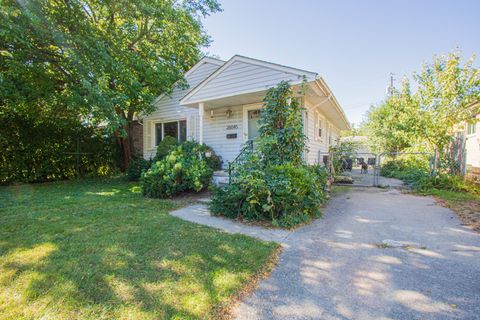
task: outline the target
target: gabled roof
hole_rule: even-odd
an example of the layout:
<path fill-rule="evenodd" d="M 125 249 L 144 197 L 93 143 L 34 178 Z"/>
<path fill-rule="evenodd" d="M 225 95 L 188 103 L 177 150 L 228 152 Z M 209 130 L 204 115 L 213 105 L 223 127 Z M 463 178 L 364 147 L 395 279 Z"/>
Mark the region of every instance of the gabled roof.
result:
<path fill-rule="evenodd" d="M 191 100 L 192 97 L 220 75 L 227 69 L 232 65 L 237 62 L 243 62 L 252 65 L 256 66 L 270 69 L 294 75 L 297 75 L 300 80 L 297 82 L 299 83 L 303 81 L 303 77 L 307 77 L 307 81 L 311 81 L 315 79 L 317 75 L 317 73 L 296 68 L 286 66 L 261 60 L 247 57 L 239 55 L 235 55 L 218 69 L 203 81 L 193 88 L 181 99 L 180 104 L 186 104 L 196 102 Z"/>
<path fill-rule="evenodd" d="M 199 68 L 201 66 L 206 63 L 209 63 L 221 66 L 226 63 L 224 62 L 226 61 L 215 58 L 204 56 L 204 57 L 200 59 L 197 63 L 184 73 L 183 78 L 184 79 L 189 75 Z M 154 99 L 153 104 L 155 104 L 156 103 L 166 95 L 166 93 L 163 93 L 156 98 Z M 178 80 L 173 84 L 172 89 L 182 80 L 181 78 L 180 80 Z"/>
<path fill-rule="evenodd" d="M 205 63 L 209 63 L 219 65 L 217 66 L 221 66 L 225 64 L 225 62 L 226 61 L 215 58 L 205 56 L 202 58 L 192 67 L 184 74 L 184 77 L 186 77 L 197 69 L 202 65 Z"/>

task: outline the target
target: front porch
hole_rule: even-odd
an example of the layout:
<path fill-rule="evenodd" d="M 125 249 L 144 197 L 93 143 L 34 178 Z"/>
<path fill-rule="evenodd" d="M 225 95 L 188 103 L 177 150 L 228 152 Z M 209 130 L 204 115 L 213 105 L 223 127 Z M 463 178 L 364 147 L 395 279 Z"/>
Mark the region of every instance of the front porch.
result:
<path fill-rule="evenodd" d="M 313 144 L 308 147 L 315 155 L 322 144 L 327 148 L 333 128 L 342 129 L 348 129 L 349 125 L 344 114 L 330 90 L 322 79 L 318 77 L 316 73 L 240 56 L 235 56 L 195 87 L 190 90 L 179 102 L 181 106 L 191 110 L 196 110 L 197 128 L 195 139 L 212 147 L 218 155 L 222 157 L 224 168 L 237 157 L 244 143 L 249 140 L 254 140 L 258 135 L 258 121 L 260 117 L 260 110 L 263 106 L 263 101 L 268 89 L 276 86 L 283 81 L 289 82 L 293 91 L 303 107 L 303 113 L 304 133 Z M 315 114 L 321 114 L 324 120 L 323 129 L 318 127 Z M 309 155 L 305 154 L 305 160 L 310 163 L 314 163 L 318 160 Z M 319 131 L 325 134 L 323 140 L 314 138 L 314 134 Z M 325 136 L 328 131 L 329 139 Z M 310 116 L 307 114 L 312 111 Z"/>
<path fill-rule="evenodd" d="M 223 167 L 227 169 L 227 163 L 234 160 L 240 152 L 243 144 L 250 140 L 254 140 L 258 135 L 258 121 L 260 117 L 260 110 L 262 106 L 261 100 L 250 104 L 238 104 L 230 106 L 216 106 L 200 104 L 198 110 L 199 127 L 198 134 L 198 142 L 207 144 L 212 147 L 218 155 L 222 157 L 223 163 Z"/>

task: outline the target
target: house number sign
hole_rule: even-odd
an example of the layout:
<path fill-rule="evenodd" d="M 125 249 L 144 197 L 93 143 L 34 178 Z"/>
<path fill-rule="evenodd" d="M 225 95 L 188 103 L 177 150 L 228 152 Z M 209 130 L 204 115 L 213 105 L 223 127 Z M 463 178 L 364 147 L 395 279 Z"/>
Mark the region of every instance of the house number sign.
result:
<path fill-rule="evenodd" d="M 226 130 L 233 130 L 238 129 L 238 125 L 236 124 L 232 125 L 227 125 Z"/>

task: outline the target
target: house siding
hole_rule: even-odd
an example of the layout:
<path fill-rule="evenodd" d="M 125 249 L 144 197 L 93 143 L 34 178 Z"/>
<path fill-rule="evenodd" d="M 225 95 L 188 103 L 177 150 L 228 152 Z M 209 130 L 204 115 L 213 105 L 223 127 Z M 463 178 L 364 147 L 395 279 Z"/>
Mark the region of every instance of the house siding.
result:
<path fill-rule="evenodd" d="M 476 118 L 479 122 L 474 124 L 475 128 L 475 133 L 468 134 L 468 126 L 469 125 L 465 124 L 465 130 L 464 134 L 465 138 L 465 170 L 466 178 L 480 184 L 480 115 L 477 115 Z"/>
<path fill-rule="evenodd" d="M 310 164 L 314 164 L 319 163 L 318 158 L 319 152 L 327 153 L 330 146 L 335 144 L 340 135 L 340 130 L 332 124 L 332 122 L 325 115 L 320 112 L 318 108 L 313 108 L 312 104 L 306 99 L 305 105 L 307 114 L 305 115 L 306 120 L 306 124 L 307 146 L 308 150 L 305 157 L 306 161 Z M 316 132 L 317 126 L 315 122 L 317 118 L 315 114 L 316 113 L 323 118 L 323 129 L 324 134 L 322 139 L 316 138 Z M 329 143 L 328 135 L 331 135 L 331 143 Z"/>
<path fill-rule="evenodd" d="M 301 80 L 298 74 L 241 61 L 234 61 L 220 72 L 213 76 L 209 82 L 202 84 L 202 88 L 188 99 L 194 105 L 194 101 L 205 101 L 205 111 L 203 119 L 203 142 L 213 148 L 217 155 L 221 156 L 224 168 L 237 157 L 245 140 L 244 129 L 244 110 L 255 105 L 261 106 L 262 102 L 244 105 L 219 106 L 213 109 L 214 105 L 208 105 L 208 99 L 224 96 L 233 96 L 248 92 L 257 92 L 276 85 L 282 80 L 293 81 Z M 188 107 L 180 105 L 180 101 L 193 89 L 220 68 L 219 64 L 205 61 L 202 65 L 199 65 L 184 77 L 190 86 L 184 89 L 179 87 L 174 88 L 170 96 L 162 96 L 154 103 L 155 111 L 143 119 L 143 156 L 147 159 L 153 158 L 156 152 L 155 139 L 155 124 L 187 119 L 187 139 L 199 141 L 199 116 L 197 107 Z M 305 127 L 305 133 L 308 139 L 307 144 L 308 150 L 305 154 L 305 161 L 311 164 L 318 163 L 318 151 L 328 152 L 329 145 L 327 133 L 323 140 L 315 139 L 315 111 L 312 104 L 307 99 L 305 103 L 306 111 L 304 115 Z M 331 141 L 333 145 L 340 132 L 326 116 L 324 130 L 333 136 Z M 227 134 L 236 134 L 236 138 L 227 139 Z M 229 109 L 231 111 L 230 115 L 226 114 Z M 233 104 L 242 103 L 239 100 Z"/>
<path fill-rule="evenodd" d="M 187 139 L 196 141 L 199 134 L 198 119 L 198 109 L 181 106 L 179 102 L 187 93 L 190 90 L 218 69 L 221 66 L 211 63 L 206 62 L 200 66 L 186 77 L 189 87 L 184 89 L 179 87 L 174 88 L 173 92 L 168 96 L 164 96 L 154 103 L 156 110 L 151 114 L 144 118 L 143 143 L 143 155 L 146 160 L 154 157 L 156 152 L 155 139 L 155 123 L 174 121 L 183 119 L 187 119 Z"/>
<path fill-rule="evenodd" d="M 228 161 L 233 161 L 239 153 L 244 142 L 243 135 L 243 106 L 235 106 L 231 107 L 226 107 L 215 109 L 213 111 L 213 118 L 208 110 L 204 117 L 204 143 L 212 147 L 215 152 L 222 157 L 223 167 L 226 168 Z M 237 134 L 237 137 L 233 139 L 227 139 L 227 134 Z M 235 129 L 227 129 L 228 126 L 236 126 L 238 127 Z M 227 111 L 231 109 L 231 115 L 227 118 Z"/>
<path fill-rule="evenodd" d="M 188 100 L 195 101 L 207 100 L 213 98 L 234 95 L 244 92 L 252 92 L 264 90 L 269 87 L 275 86 L 280 82 L 284 80 L 289 81 L 298 81 L 302 79 L 298 75 L 280 71 L 265 67 L 239 61 L 236 61 L 225 69 L 216 77 L 204 85 L 202 89 L 194 94 Z"/>

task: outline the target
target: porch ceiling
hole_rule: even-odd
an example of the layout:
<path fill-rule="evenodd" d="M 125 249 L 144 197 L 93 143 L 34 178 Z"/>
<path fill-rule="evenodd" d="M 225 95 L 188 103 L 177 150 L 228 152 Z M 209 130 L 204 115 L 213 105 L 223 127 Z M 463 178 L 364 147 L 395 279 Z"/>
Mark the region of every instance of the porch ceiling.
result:
<path fill-rule="evenodd" d="M 305 98 L 337 127 L 341 130 L 350 130 L 350 125 L 342 109 L 331 91 L 326 85 L 322 79 L 318 79 L 308 83 Z M 240 93 L 236 95 L 215 98 L 204 101 L 204 106 L 206 110 L 216 109 L 216 108 L 236 106 L 262 102 L 268 89 L 269 88 L 264 89 L 264 90 L 253 92 Z M 301 84 L 297 84 L 291 87 L 293 92 L 299 92 Z M 198 108 L 198 103 L 193 104 L 185 104 L 186 107 Z"/>
<path fill-rule="evenodd" d="M 213 109 L 232 106 L 250 104 L 259 102 L 263 102 L 266 92 L 266 90 L 261 90 L 263 91 L 245 93 L 232 96 L 222 97 L 206 101 L 204 103 L 206 109 Z M 189 107 L 198 108 L 198 104 L 193 105 L 185 105 Z"/>

